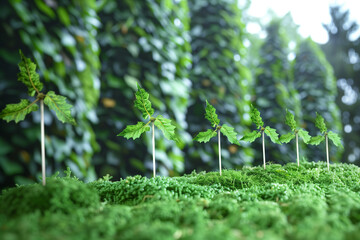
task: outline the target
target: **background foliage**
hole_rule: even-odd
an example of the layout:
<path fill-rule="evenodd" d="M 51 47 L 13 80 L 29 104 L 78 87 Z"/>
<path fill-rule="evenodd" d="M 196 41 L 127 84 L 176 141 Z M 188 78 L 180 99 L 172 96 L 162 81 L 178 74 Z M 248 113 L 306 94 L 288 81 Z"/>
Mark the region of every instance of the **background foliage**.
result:
<path fill-rule="evenodd" d="M 192 142 L 195 134 L 208 128 L 204 123 L 205 99 L 214 106 L 221 121 L 235 128 L 242 135 L 252 129 L 248 112 L 250 103 L 258 107 L 266 124 L 277 128 L 279 133 L 283 134 L 289 131 L 284 122 L 285 108 L 291 109 L 302 125 L 312 136 L 317 134 L 311 122 L 317 110 L 331 125 L 331 129 L 339 133 L 343 131 L 342 120 L 345 130 L 345 148 L 344 161 L 356 162 L 360 155 L 358 126 L 360 122 L 358 93 L 359 89 L 359 39 L 351 40 L 349 36 L 358 28 L 357 24 L 349 22 L 347 12 L 335 7 L 331 9 L 332 23 L 325 26 L 329 34 L 330 41 L 321 47 L 334 68 L 337 84 L 330 66 L 320 48 L 309 39 L 301 39 L 290 17 L 274 18 L 272 22 L 262 26 L 266 31 L 265 36 L 247 34 L 246 25 L 252 21 L 261 24 L 261 20 L 246 18 L 246 8 L 251 3 L 247 1 L 239 8 L 238 0 L 166 0 L 124 1 L 106 0 L 98 1 L 12 0 L 0 2 L 1 35 L 0 58 L 0 88 L 0 109 L 27 93 L 16 80 L 19 49 L 36 61 L 46 90 L 53 90 L 67 97 L 74 106 L 73 114 L 79 124 L 75 127 L 61 124 L 53 119 L 53 113 L 46 111 L 47 175 L 68 166 L 79 177 L 90 180 L 108 173 L 118 178 L 136 174 L 150 175 L 151 161 L 151 147 L 149 134 L 134 141 L 115 136 L 129 124 L 135 124 L 142 116 L 133 106 L 137 81 L 149 92 L 156 114 L 162 114 L 176 122 L 181 143 L 175 144 L 163 138 L 158 133 L 156 138 L 158 170 L 160 175 L 177 175 L 194 170 L 217 170 L 217 141 L 206 144 Z M 0 185 L 5 186 L 37 180 L 40 168 L 39 115 L 35 113 L 20 124 L 0 122 Z M 223 168 L 236 168 L 242 165 L 258 164 L 260 150 L 259 146 L 242 142 L 240 147 L 229 143 L 223 139 Z M 268 153 L 272 162 L 281 163 L 295 160 L 292 144 L 274 147 L 268 143 Z M 307 150 L 309 160 L 324 160 L 321 148 Z M 333 161 L 341 160 L 341 152 L 332 153 Z"/>

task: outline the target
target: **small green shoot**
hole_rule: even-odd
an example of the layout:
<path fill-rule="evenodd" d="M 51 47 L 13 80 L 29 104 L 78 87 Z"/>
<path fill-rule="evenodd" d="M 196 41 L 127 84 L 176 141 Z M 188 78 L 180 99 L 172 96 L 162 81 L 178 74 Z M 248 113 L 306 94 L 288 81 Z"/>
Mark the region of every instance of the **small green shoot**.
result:
<path fill-rule="evenodd" d="M 139 122 L 135 125 L 129 125 L 120 133 L 116 136 L 122 136 L 128 139 L 132 138 L 133 139 L 139 138 L 143 133 L 150 130 L 150 126 L 148 126 L 151 122 L 152 126 L 152 147 L 153 157 L 153 177 L 157 176 L 156 175 L 155 154 L 155 126 L 157 126 L 163 133 L 166 138 L 170 140 L 178 141 L 178 140 L 175 134 L 175 130 L 176 126 L 172 125 L 171 120 L 165 118 L 161 115 L 157 115 L 159 116 L 153 118 L 154 110 L 150 101 L 149 100 L 149 94 L 142 88 L 137 84 L 138 89 L 135 94 L 136 98 L 134 102 L 134 106 L 141 111 L 143 119 L 149 119 L 148 123 Z"/>
<path fill-rule="evenodd" d="M 217 135 L 218 136 L 219 162 L 219 168 L 220 176 L 222 175 L 221 158 L 221 148 L 220 133 L 224 134 L 227 138 L 229 142 L 233 144 L 240 145 L 237 139 L 237 133 L 233 130 L 235 129 L 225 124 L 219 126 L 220 122 L 220 121 L 217 114 L 216 115 L 216 110 L 206 99 L 205 118 L 210 121 L 211 124 L 214 129 L 208 129 L 207 131 L 198 133 L 194 140 L 205 143 L 211 141 L 209 140 Z"/>
<path fill-rule="evenodd" d="M 41 118 L 41 145 L 42 167 L 42 181 L 43 185 L 46 185 L 45 165 L 45 141 L 44 118 L 44 103 L 52 110 L 54 111 L 58 119 L 63 123 L 67 122 L 76 125 L 76 121 L 71 115 L 71 110 L 72 106 L 66 102 L 66 98 L 60 95 L 56 95 L 53 91 L 50 91 L 45 94 L 41 92 L 43 88 L 43 84 L 40 80 L 39 74 L 36 71 L 36 64 L 32 62 L 30 58 L 26 58 L 20 50 L 21 61 L 19 64 L 19 68 L 18 81 L 20 81 L 26 85 L 28 90 L 28 95 L 34 98 L 36 94 L 36 99 L 32 102 L 27 99 L 21 99 L 19 103 L 15 104 L 7 104 L 5 108 L 0 113 L 0 118 L 8 122 L 13 121 L 17 123 L 25 119 L 26 115 L 34 111 L 38 110 L 37 102 L 40 102 Z"/>
<path fill-rule="evenodd" d="M 255 130 L 247 134 L 240 139 L 247 142 L 252 142 L 256 140 L 257 138 L 262 137 L 262 141 L 263 159 L 263 165 L 264 169 L 266 169 L 265 144 L 265 139 L 264 135 L 266 134 L 270 138 L 273 143 L 282 144 L 279 140 L 279 135 L 276 131 L 276 129 L 274 129 L 268 126 L 264 126 L 264 123 L 260 115 L 260 112 L 252 105 L 251 104 L 250 116 L 252 121 L 256 126 L 258 130 Z"/>
<path fill-rule="evenodd" d="M 299 128 L 295 120 L 294 115 L 287 110 L 286 111 L 286 116 L 285 123 L 290 127 L 292 132 L 282 135 L 279 140 L 280 140 L 281 143 L 288 143 L 293 139 L 295 138 L 296 140 L 296 144 L 297 162 L 298 167 L 299 165 L 299 145 L 298 140 L 299 136 L 301 137 L 306 144 L 310 141 L 311 137 L 308 133 L 308 132 L 303 129 Z"/>
<path fill-rule="evenodd" d="M 316 113 L 315 125 L 320 131 L 322 135 L 316 136 L 311 138 L 311 139 L 308 144 L 314 145 L 318 145 L 325 140 L 326 145 L 326 149 L 327 165 L 329 171 L 329 154 L 328 139 L 330 139 L 336 147 L 344 148 L 341 142 L 341 139 L 339 135 L 327 129 L 324 118 L 320 115 L 321 114 Z"/>

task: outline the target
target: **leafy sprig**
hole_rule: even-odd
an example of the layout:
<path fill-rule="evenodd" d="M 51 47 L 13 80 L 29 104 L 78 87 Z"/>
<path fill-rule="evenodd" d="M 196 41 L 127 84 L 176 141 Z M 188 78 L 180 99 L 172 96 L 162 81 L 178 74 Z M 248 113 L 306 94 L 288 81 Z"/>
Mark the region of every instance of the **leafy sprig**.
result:
<path fill-rule="evenodd" d="M 200 142 L 205 142 L 203 143 L 209 142 L 212 138 L 217 136 L 218 134 L 219 157 L 219 169 L 220 175 L 222 175 L 221 164 L 221 152 L 220 133 L 222 133 L 227 138 L 229 142 L 233 144 L 240 145 L 238 140 L 237 138 L 237 134 L 233 128 L 225 124 L 221 125 L 220 126 L 220 121 L 217 114 L 216 115 L 216 110 L 206 99 L 205 117 L 211 124 L 214 129 L 209 129 L 203 132 L 199 132 L 195 137 L 194 140 Z"/>
<path fill-rule="evenodd" d="M 136 98 L 134 102 L 134 106 L 140 111 L 144 119 L 150 119 L 145 123 L 141 121 L 134 125 L 129 125 L 121 132 L 116 136 L 121 136 L 127 139 L 131 138 L 135 140 L 141 136 L 144 132 L 150 131 L 150 127 L 149 124 L 152 123 L 152 129 L 153 129 L 152 133 L 153 157 L 153 176 L 156 177 L 155 154 L 155 137 L 154 126 L 160 129 L 163 134 L 167 139 L 179 142 L 179 140 L 176 136 L 175 131 L 176 127 L 171 123 L 171 120 L 166 118 L 161 115 L 154 117 L 154 112 L 155 112 L 149 99 L 150 94 L 146 92 L 145 89 L 141 88 L 139 84 L 137 84 L 137 91 L 135 94 Z"/>

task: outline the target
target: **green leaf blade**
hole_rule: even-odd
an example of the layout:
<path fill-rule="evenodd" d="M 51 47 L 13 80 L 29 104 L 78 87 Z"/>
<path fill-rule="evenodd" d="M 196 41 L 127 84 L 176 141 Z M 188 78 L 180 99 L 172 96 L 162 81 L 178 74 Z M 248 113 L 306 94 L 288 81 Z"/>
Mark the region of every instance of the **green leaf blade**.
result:
<path fill-rule="evenodd" d="M 290 127 L 292 131 L 295 131 L 297 127 L 297 122 L 296 124 L 295 118 L 293 114 L 287 110 L 286 111 L 286 116 L 285 123 Z"/>
<path fill-rule="evenodd" d="M 175 132 L 176 127 L 173 125 L 172 124 L 170 119 L 167 119 L 160 115 L 158 116 L 157 116 L 155 121 L 154 123 L 163 133 L 165 137 L 169 140 L 179 141 L 178 140 L 176 137 Z"/>
<path fill-rule="evenodd" d="M 256 130 L 253 131 L 249 133 L 244 135 L 241 139 L 243 141 L 250 142 L 250 143 L 255 141 L 257 138 L 261 137 L 261 132 L 260 132 Z"/>
<path fill-rule="evenodd" d="M 38 107 L 36 103 L 35 105 L 35 101 L 31 103 L 30 101 L 25 99 L 21 99 L 20 103 L 14 104 L 7 104 L 5 108 L 0 113 L 0 118 L 3 119 L 8 122 L 13 121 L 16 123 L 25 119 L 26 115 L 34 111 L 38 111 Z"/>
<path fill-rule="evenodd" d="M 225 135 L 229 141 L 230 143 L 235 144 L 240 146 L 240 144 L 237 138 L 237 133 L 233 130 L 235 129 L 231 127 L 226 125 L 227 124 L 223 124 L 220 129 L 221 133 Z"/>
<path fill-rule="evenodd" d="M 76 120 L 72 117 L 71 112 L 72 105 L 71 105 L 66 102 L 66 98 L 60 95 L 56 95 L 53 91 L 49 91 L 46 95 L 44 99 L 44 103 L 52 110 L 56 112 L 55 113 L 57 117 L 60 121 L 64 123 L 66 122 L 71 124 L 76 125 Z"/>
<path fill-rule="evenodd" d="M 150 131 L 150 127 L 146 124 L 142 122 L 139 122 L 135 125 L 129 125 L 120 133 L 116 136 L 121 136 L 126 138 L 128 139 L 133 138 L 134 140 L 140 137 L 144 132 L 149 131 Z"/>
<path fill-rule="evenodd" d="M 220 122 L 219 118 L 218 120 L 218 115 L 216 113 L 216 109 L 206 100 L 205 118 L 209 120 L 213 127 L 216 127 Z"/>
<path fill-rule="evenodd" d="M 150 101 L 149 100 L 149 93 L 148 93 L 142 88 L 141 88 L 139 84 L 137 85 L 138 89 L 136 93 L 135 92 L 136 99 L 134 103 L 134 106 L 141 111 L 142 115 L 144 119 L 150 118 L 154 113 L 154 110 Z"/>
<path fill-rule="evenodd" d="M 324 119 L 320 114 L 316 113 L 315 125 L 321 132 L 322 133 L 323 133 L 327 132 L 327 128 L 325 124 L 325 120 Z"/>
<path fill-rule="evenodd" d="M 274 143 L 281 144 L 281 142 L 279 140 L 279 135 L 276 131 L 276 129 L 274 129 L 268 126 L 266 126 L 264 130 L 265 134 L 269 137 L 270 137 L 271 141 Z"/>
<path fill-rule="evenodd" d="M 43 88 L 43 84 L 40 81 L 39 75 L 36 71 L 36 64 L 32 62 L 30 58 L 26 58 L 20 50 L 19 52 L 21 57 L 21 61 L 18 66 L 20 71 L 18 74 L 18 81 L 20 81 L 26 85 L 28 89 L 28 94 L 31 96 L 35 96 L 35 94 L 40 92 Z"/>
<path fill-rule="evenodd" d="M 306 144 L 309 143 L 310 139 L 311 141 L 311 137 L 308 132 L 308 131 L 301 129 L 299 129 L 298 132 L 299 137 L 303 139 L 303 140 Z"/>
<path fill-rule="evenodd" d="M 313 145 L 318 145 L 325 140 L 325 137 L 321 135 L 319 136 L 317 136 L 311 137 L 310 141 L 307 143 Z"/>
<path fill-rule="evenodd" d="M 258 128 L 262 127 L 264 124 L 262 119 L 260 115 L 260 112 L 252 105 L 251 104 L 250 116 L 251 120 L 257 127 Z"/>
<path fill-rule="evenodd" d="M 288 143 L 293 139 L 295 138 L 295 134 L 291 132 L 292 133 L 289 133 L 282 135 L 279 139 L 280 142 L 283 143 Z"/>
<path fill-rule="evenodd" d="M 209 129 L 207 131 L 203 132 L 199 132 L 198 135 L 192 140 L 195 140 L 201 143 L 202 142 L 207 143 L 205 142 L 209 142 L 211 138 L 215 137 L 217 134 L 217 132 L 215 130 Z"/>
<path fill-rule="evenodd" d="M 343 148 L 343 145 L 342 145 L 340 136 L 338 134 L 331 131 L 328 132 L 328 137 L 333 143 L 336 147 L 338 147 Z"/>

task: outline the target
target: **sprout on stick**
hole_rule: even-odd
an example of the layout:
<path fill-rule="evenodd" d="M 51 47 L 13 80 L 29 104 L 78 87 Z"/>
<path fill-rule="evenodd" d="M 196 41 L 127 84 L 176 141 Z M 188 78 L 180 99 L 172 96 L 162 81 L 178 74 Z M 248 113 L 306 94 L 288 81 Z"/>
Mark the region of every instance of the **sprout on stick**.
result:
<path fill-rule="evenodd" d="M 286 111 L 286 116 L 285 123 L 291 128 L 291 132 L 283 135 L 279 139 L 281 143 L 288 143 L 293 139 L 295 138 L 296 140 L 296 144 L 297 162 L 298 167 L 299 165 L 299 142 L 298 138 L 300 137 L 306 144 L 310 141 L 311 137 L 308 133 L 308 132 L 301 128 L 298 128 L 298 126 L 295 120 L 294 115 L 287 110 Z"/>
<path fill-rule="evenodd" d="M 211 124 L 214 129 L 208 129 L 207 131 L 198 133 L 196 137 L 193 139 L 199 142 L 209 142 L 212 137 L 218 136 L 218 142 L 219 166 L 219 170 L 220 176 L 222 175 L 221 158 L 221 142 L 220 137 L 221 133 L 226 136 L 229 142 L 233 144 L 240 145 L 237 139 L 237 133 L 233 130 L 235 129 L 225 124 L 221 125 L 219 125 L 220 121 L 217 114 L 216 115 L 216 110 L 206 99 L 205 118 L 210 121 Z"/>
<path fill-rule="evenodd" d="M 247 142 L 252 142 L 256 140 L 257 138 L 262 137 L 262 141 L 263 159 L 263 166 L 265 170 L 266 168 L 266 164 L 265 145 L 265 134 L 269 137 L 273 143 L 282 144 L 280 143 L 278 135 L 279 135 L 276 131 L 276 129 L 274 129 L 268 126 L 265 126 L 263 121 L 260 115 L 260 113 L 252 104 L 251 106 L 250 115 L 252 122 L 256 125 L 257 129 L 247 134 L 240 139 Z"/>
<path fill-rule="evenodd" d="M 29 97 L 35 97 L 35 100 L 31 101 L 27 99 L 21 99 L 19 103 L 15 104 L 8 104 L 0 113 L 0 118 L 6 120 L 7 122 L 12 121 L 18 122 L 24 120 L 27 114 L 38 110 L 38 101 L 40 104 L 41 124 L 41 147 L 42 169 L 42 181 L 43 185 L 46 185 L 45 162 L 45 138 L 44 115 L 44 104 L 54 111 L 57 117 L 61 122 L 66 123 L 76 124 L 75 119 L 71 115 L 71 111 L 72 105 L 68 104 L 65 97 L 56 94 L 52 91 L 45 93 L 41 92 L 43 88 L 43 84 L 40 80 L 39 74 L 36 71 L 36 64 L 32 62 L 30 58 L 26 58 L 20 50 L 21 61 L 19 64 L 19 68 L 18 81 L 20 81 L 27 86 Z"/>
<path fill-rule="evenodd" d="M 322 135 L 312 137 L 310 141 L 309 140 L 309 144 L 314 145 L 318 145 L 325 140 L 326 148 L 326 154 L 327 164 L 328 170 L 330 170 L 329 165 L 329 152 L 328 139 L 330 139 L 336 147 L 344 148 L 341 142 L 341 139 L 338 134 L 328 130 L 326 126 L 324 118 L 320 115 L 321 114 L 316 113 L 315 125 L 320 131 Z"/>
<path fill-rule="evenodd" d="M 154 110 L 150 101 L 149 100 L 149 94 L 142 88 L 137 84 L 138 91 L 135 94 L 136 98 L 134 102 L 134 106 L 141 111 L 143 119 L 150 119 L 147 123 L 141 121 L 134 125 L 129 125 L 120 133 L 116 136 L 122 136 L 128 139 L 132 138 L 133 139 L 139 138 L 143 133 L 150 130 L 150 124 L 151 122 L 152 134 L 152 141 L 153 163 L 153 177 L 157 176 L 156 175 L 155 152 L 155 126 L 159 128 L 163 133 L 166 138 L 170 140 L 178 141 L 178 140 L 175 134 L 175 130 L 176 126 L 172 125 L 171 120 L 167 119 L 160 115 L 153 118 Z"/>

